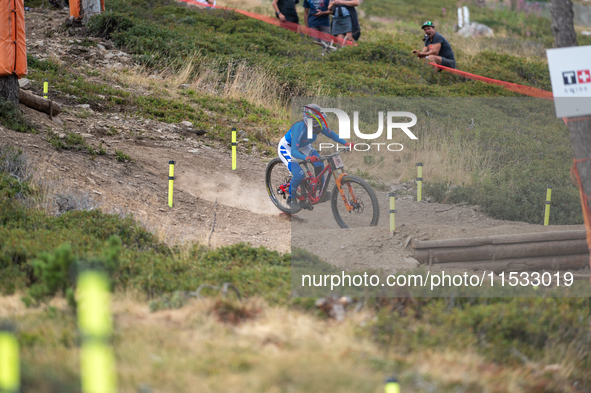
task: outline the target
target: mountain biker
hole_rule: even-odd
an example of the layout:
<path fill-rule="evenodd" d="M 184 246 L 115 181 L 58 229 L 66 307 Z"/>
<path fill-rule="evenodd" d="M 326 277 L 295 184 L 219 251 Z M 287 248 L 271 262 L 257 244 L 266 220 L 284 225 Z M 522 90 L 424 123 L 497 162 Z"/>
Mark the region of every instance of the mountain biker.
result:
<path fill-rule="evenodd" d="M 317 139 L 317 135 L 321 133 L 334 141 L 351 149 L 353 148 L 353 144 L 342 139 L 334 132 L 329 129 L 326 123 L 326 115 L 318 105 L 314 104 L 310 104 L 303 107 L 303 120 L 295 123 L 281 140 L 278 146 L 279 157 L 292 173 L 292 178 L 290 182 L 288 204 L 293 215 L 302 209 L 295 195 L 301 182 L 305 179 L 305 174 L 300 165 L 292 161 L 292 157 L 299 160 L 303 160 L 307 159 L 313 163 L 316 177 L 320 174 L 324 168 L 324 164 L 319 160 L 319 155 L 311 144 Z M 320 202 L 324 202 L 330 199 L 331 193 L 326 191 Z M 307 134 L 308 126 L 311 122 L 312 126 L 313 134 L 309 139 Z"/>

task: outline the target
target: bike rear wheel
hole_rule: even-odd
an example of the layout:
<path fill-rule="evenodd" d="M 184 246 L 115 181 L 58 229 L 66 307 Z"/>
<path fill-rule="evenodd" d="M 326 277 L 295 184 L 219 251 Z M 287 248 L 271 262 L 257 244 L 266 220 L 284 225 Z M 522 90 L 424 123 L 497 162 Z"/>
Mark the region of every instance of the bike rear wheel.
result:
<path fill-rule="evenodd" d="M 291 210 L 287 202 L 289 195 L 288 189 L 286 192 L 281 191 L 280 186 L 284 186 L 290 182 L 292 177 L 291 173 L 279 157 L 277 157 L 270 161 L 267 166 L 265 180 L 267 191 L 272 201 L 279 210 L 287 214 L 291 214 Z"/>
<path fill-rule="evenodd" d="M 374 226 L 378 225 L 379 215 L 379 205 L 377 195 L 371 186 L 364 180 L 355 176 L 346 176 L 342 178 L 341 187 L 345 194 L 346 199 L 355 209 L 348 211 L 336 184 L 334 187 L 332 193 L 331 205 L 334 218 L 341 228 L 356 228 Z"/>

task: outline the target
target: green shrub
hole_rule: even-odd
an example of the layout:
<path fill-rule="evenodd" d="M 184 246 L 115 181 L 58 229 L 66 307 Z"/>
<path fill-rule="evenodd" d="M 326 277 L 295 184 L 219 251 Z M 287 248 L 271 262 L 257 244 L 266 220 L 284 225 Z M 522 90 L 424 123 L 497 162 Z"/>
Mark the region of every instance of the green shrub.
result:
<path fill-rule="evenodd" d="M 176 291 L 193 291 L 203 283 L 219 286 L 226 282 L 234 283 L 245 297 L 260 295 L 271 302 L 286 302 L 289 296 L 290 255 L 242 244 L 210 250 L 197 244 L 192 247 L 187 258 L 179 259 L 180 251 L 176 246 L 171 249 L 128 217 L 106 214 L 99 210 L 83 211 L 68 211 L 56 217 L 49 216 L 42 212 L 26 208 L 14 199 L 0 197 L 0 292 L 11 293 L 17 289 L 29 287 L 30 303 L 48 298 L 61 290 L 67 297 L 78 271 L 91 268 L 105 271 L 111 278 L 114 286 L 118 288 L 137 288 L 152 297 Z"/>
<path fill-rule="evenodd" d="M 423 192 L 425 196 L 432 198 L 434 202 L 441 203 L 447 203 L 449 202 L 448 198 L 448 194 L 451 188 L 451 182 L 423 182 Z"/>
<path fill-rule="evenodd" d="M 131 158 L 127 155 L 125 154 L 121 151 L 119 150 L 115 150 L 116 160 L 120 162 L 131 161 Z"/>
<path fill-rule="evenodd" d="M 39 281 L 30 288 L 29 293 L 32 298 L 38 301 L 44 298 L 53 296 L 60 291 L 65 294 L 71 304 L 73 305 L 73 291 L 78 273 L 82 270 L 90 269 L 105 272 L 107 276 L 112 276 L 119 267 L 121 247 L 121 240 L 116 236 L 111 236 L 108 241 L 104 249 L 102 258 L 79 259 L 74 256 L 71 245 L 67 243 L 60 245 L 53 253 L 43 252 L 39 253 L 38 258 L 32 262 L 35 276 Z"/>
<path fill-rule="evenodd" d="M 586 372 L 591 365 L 590 347 L 591 333 L 589 326 L 591 319 L 591 305 L 587 299 L 569 298 L 460 298 L 456 299 L 417 299 L 408 303 L 404 312 L 394 312 L 394 302 L 388 307 L 380 306 L 376 321 L 366 331 L 379 343 L 394 350 L 401 355 L 421 349 L 445 351 L 446 347 L 456 351 L 474 346 L 484 356 L 495 362 L 516 365 L 526 361 L 548 364 L 565 362 L 571 366 L 569 378 L 580 379 L 583 386 L 589 386 L 591 380 Z"/>
<path fill-rule="evenodd" d="M 57 248 L 53 254 L 46 252 L 41 252 L 38 259 L 33 261 L 34 273 L 41 281 L 41 283 L 35 284 L 31 287 L 29 293 L 35 299 L 40 299 L 47 296 L 53 296 L 57 291 L 61 291 L 65 292 L 73 283 L 71 277 L 73 273 L 71 269 L 74 259 L 70 244 L 63 244 Z"/>
<path fill-rule="evenodd" d="M 13 103 L 6 100 L 0 97 L 0 124 L 5 127 L 12 130 L 19 132 L 26 133 L 35 133 L 36 130 L 31 124 L 24 116 L 19 108 L 13 105 Z"/>
<path fill-rule="evenodd" d="M 542 224 L 544 219 L 546 191 L 546 182 L 540 181 L 533 182 L 522 176 L 515 182 L 502 182 L 501 178 L 488 182 L 478 181 L 472 185 L 452 186 L 450 182 L 425 183 L 425 195 L 433 198 L 435 202 L 452 204 L 464 202 L 473 205 L 478 205 L 490 216 L 498 219 Z M 564 184 L 553 187 L 550 220 L 550 224 L 557 225 L 572 225 L 583 223 L 578 190 L 570 184 Z"/>
<path fill-rule="evenodd" d="M 29 182 L 31 177 L 28 161 L 23 151 L 8 145 L 0 145 L 0 199 L 4 197 L 11 198 L 17 198 L 21 199 L 34 193 L 34 191 Z"/>
<path fill-rule="evenodd" d="M 71 150 L 84 151 L 88 152 L 91 156 L 102 155 L 106 154 L 106 152 L 102 147 L 102 143 L 100 146 L 98 151 L 91 146 L 87 144 L 85 139 L 81 135 L 73 133 L 67 133 L 65 138 L 61 139 L 56 133 L 50 132 L 48 135 L 48 140 L 52 146 L 54 146 L 58 151 L 65 150 Z"/>

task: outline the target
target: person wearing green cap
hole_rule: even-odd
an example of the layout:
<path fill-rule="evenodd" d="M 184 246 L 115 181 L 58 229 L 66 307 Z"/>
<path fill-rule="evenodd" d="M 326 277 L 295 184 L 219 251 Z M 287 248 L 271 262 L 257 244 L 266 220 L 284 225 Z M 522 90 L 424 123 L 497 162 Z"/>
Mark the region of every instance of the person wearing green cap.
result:
<path fill-rule="evenodd" d="M 424 47 L 421 51 L 417 50 L 412 51 L 417 57 L 426 59 L 429 62 L 444 66 L 450 68 L 456 68 L 456 63 L 453 51 L 448 41 L 439 33 L 435 31 L 435 26 L 431 21 L 427 21 L 422 25 L 426 38 L 424 41 Z"/>

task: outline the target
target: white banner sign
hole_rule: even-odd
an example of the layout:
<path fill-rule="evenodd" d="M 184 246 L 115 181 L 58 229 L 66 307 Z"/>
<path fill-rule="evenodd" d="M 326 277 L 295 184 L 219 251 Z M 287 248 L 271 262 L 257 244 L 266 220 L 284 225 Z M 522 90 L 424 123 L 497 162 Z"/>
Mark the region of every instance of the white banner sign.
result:
<path fill-rule="evenodd" d="M 591 46 L 581 46 L 579 47 L 574 47 L 551 49 L 547 49 L 547 56 L 554 99 L 557 117 L 574 117 L 587 115 L 591 115 Z"/>

